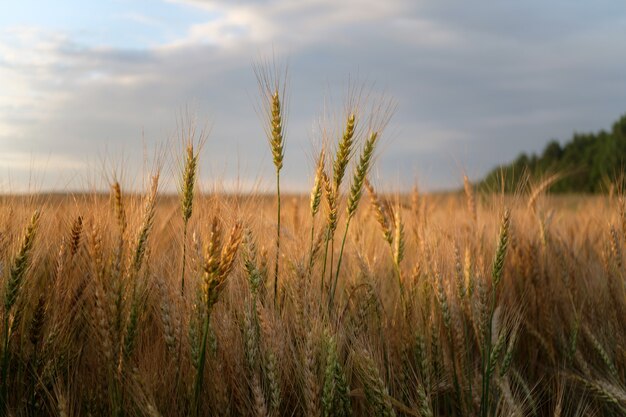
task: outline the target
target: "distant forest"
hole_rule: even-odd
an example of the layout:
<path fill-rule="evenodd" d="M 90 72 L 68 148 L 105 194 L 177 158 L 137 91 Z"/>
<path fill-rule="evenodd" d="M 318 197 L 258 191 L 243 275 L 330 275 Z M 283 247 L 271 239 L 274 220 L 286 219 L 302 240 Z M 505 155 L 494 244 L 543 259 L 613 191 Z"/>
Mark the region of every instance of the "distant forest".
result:
<path fill-rule="evenodd" d="M 610 184 L 619 179 L 624 186 L 624 169 L 626 165 L 626 114 L 614 123 L 611 130 L 585 134 L 575 133 L 570 141 L 562 145 L 556 140 L 550 141 L 540 155 L 522 153 L 512 163 L 495 168 L 478 185 L 480 189 L 493 191 L 502 189 L 503 182 L 506 192 L 519 190 L 521 181 L 536 180 L 555 173 L 560 173 L 564 176 L 551 187 L 551 192 L 586 192 L 591 193 L 606 192 Z"/>

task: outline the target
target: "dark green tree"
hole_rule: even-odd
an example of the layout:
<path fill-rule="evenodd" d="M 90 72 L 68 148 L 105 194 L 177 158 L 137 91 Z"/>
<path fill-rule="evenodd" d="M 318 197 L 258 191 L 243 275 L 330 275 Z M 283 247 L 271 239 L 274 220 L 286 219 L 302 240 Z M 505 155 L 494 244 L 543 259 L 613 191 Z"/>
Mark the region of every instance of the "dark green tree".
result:
<path fill-rule="evenodd" d="M 524 153 L 520 154 L 512 163 L 496 167 L 478 184 L 480 189 L 491 191 L 501 190 L 503 183 L 506 192 L 519 191 L 523 185 L 522 181 L 527 179 L 537 181 L 547 175 L 557 172 L 563 173 L 563 178 L 552 186 L 551 192 L 576 192 L 599 193 L 607 190 L 606 184 L 623 178 L 626 165 L 626 114 L 613 124 L 612 129 L 608 132 L 603 130 L 597 133 L 574 133 L 571 140 L 562 145 L 556 140 L 551 140 L 540 155 L 534 154 L 528 155 Z"/>

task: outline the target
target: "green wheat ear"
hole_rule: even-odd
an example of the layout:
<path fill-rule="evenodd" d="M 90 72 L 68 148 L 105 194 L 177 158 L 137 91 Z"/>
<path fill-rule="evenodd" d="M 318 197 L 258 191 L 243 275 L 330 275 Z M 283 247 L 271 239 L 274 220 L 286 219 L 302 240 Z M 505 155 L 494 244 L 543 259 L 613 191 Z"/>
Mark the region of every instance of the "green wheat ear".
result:
<path fill-rule="evenodd" d="M 336 192 L 338 191 L 344 176 L 348 164 L 352 154 L 352 149 L 354 141 L 354 137 L 356 122 L 355 114 L 351 113 L 348 117 L 343 135 L 338 147 L 335 159 L 333 165 L 333 185 Z"/>
<path fill-rule="evenodd" d="M 366 400 L 371 408 L 370 415 L 378 417 L 395 417 L 396 415 L 391 402 L 389 392 L 385 383 L 374 360 L 371 355 L 367 350 L 363 350 L 355 355 L 359 363 L 357 365 L 360 369 L 364 386 L 364 392 Z"/>
<path fill-rule="evenodd" d="M 327 334 L 325 335 L 326 347 L 326 367 L 324 371 L 324 379 L 321 399 L 323 416 L 351 416 L 351 405 L 349 395 L 349 386 L 346 380 L 343 368 L 339 360 L 336 341 L 334 337 Z"/>
<path fill-rule="evenodd" d="M 36 210 L 32 216 L 30 221 L 27 227 L 21 247 L 13 261 L 13 264 L 10 271 L 10 275 L 6 285 L 4 305 L 6 314 L 10 310 L 15 303 L 26 272 L 30 262 L 31 254 L 40 217 L 40 211 Z"/>
<path fill-rule="evenodd" d="M 351 220 L 355 213 L 363 191 L 363 186 L 370 168 L 375 146 L 378 136 L 378 132 L 372 132 L 364 145 L 360 158 L 355 170 L 347 206 L 347 214 L 346 225 L 343 236 L 337 264 L 335 277 L 330 296 L 329 307 L 332 307 L 343 256 L 347 235 Z"/>
<path fill-rule="evenodd" d="M 277 88 L 272 95 L 271 100 L 271 136 L 270 140 L 272 153 L 273 157 L 273 161 L 277 171 L 280 171 L 283 165 L 284 152 L 283 133 L 283 116 L 280 98 Z"/>
<path fill-rule="evenodd" d="M 198 162 L 200 152 L 208 137 L 204 129 L 197 136 L 195 125 L 191 124 L 185 132 L 183 129 L 181 137 L 184 141 L 186 151 L 182 171 L 182 175 L 179 185 L 180 189 L 179 196 L 181 212 L 183 223 L 182 251 L 181 274 L 181 296 L 185 293 L 186 260 L 187 258 L 187 238 L 189 221 L 193 213 L 194 195 L 198 172 Z"/>
<path fill-rule="evenodd" d="M 194 152 L 194 148 L 193 143 L 190 142 L 187 147 L 186 152 L 186 157 L 183 174 L 181 205 L 182 216 L 185 224 L 187 224 L 192 214 L 193 204 L 194 189 L 196 177 L 198 157 L 198 154 Z"/>
<path fill-rule="evenodd" d="M 147 242 L 154 221 L 159 179 L 159 173 L 156 173 L 151 180 L 151 186 L 149 192 L 144 200 L 143 217 L 140 229 L 136 241 L 132 265 L 132 273 L 136 275 L 140 270 L 146 250 Z"/>
<path fill-rule="evenodd" d="M 499 235 L 497 248 L 494 259 L 492 269 L 492 280 L 494 287 L 497 287 L 501 280 L 503 273 L 505 257 L 507 250 L 509 237 L 510 219 L 510 210 L 506 208 L 501 222 Z"/>
<path fill-rule="evenodd" d="M 373 212 L 375 218 L 380 227 L 384 240 L 391 246 L 393 242 L 393 236 L 390 225 L 390 222 L 386 214 L 382 204 L 371 183 L 365 178 L 364 185 L 368 192 L 370 196 L 370 205 Z"/>
<path fill-rule="evenodd" d="M 362 195 L 363 187 L 365 180 L 370 168 L 375 146 L 378 136 L 378 132 L 372 132 L 369 137 L 364 146 L 357 166 L 354 173 L 350 194 L 347 207 L 347 211 L 348 217 L 352 217 L 356 211 L 359 202 Z"/>

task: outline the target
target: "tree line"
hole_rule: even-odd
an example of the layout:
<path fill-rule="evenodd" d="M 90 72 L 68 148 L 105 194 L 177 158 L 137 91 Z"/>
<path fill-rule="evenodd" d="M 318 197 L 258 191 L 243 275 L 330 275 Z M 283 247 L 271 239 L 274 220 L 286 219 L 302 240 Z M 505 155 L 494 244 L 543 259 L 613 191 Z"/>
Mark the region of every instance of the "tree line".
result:
<path fill-rule="evenodd" d="M 562 145 L 557 140 L 553 140 L 548 143 L 541 154 L 530 154 L 522 153 L 511 163 L 496 167 L 478 184 L 479 189 L 492 191 L 503 189 L 507 192 L 519 191 L 526 181 L 537 181 L 549 175 L 557 173 L 561 174 L 561 179 L 553 184 L 551 188 L 551 192 L 578 192 L 595 193 L 606 192 L 609 188 L 609 184 L 620 183 L 623 187 L 624 181 L 623 175 L 626 159 L 626 115 L 623 116 L 613 124 L 610 131 L 602 130 L 596 133 L 574 133 L 572 139 Z"/>

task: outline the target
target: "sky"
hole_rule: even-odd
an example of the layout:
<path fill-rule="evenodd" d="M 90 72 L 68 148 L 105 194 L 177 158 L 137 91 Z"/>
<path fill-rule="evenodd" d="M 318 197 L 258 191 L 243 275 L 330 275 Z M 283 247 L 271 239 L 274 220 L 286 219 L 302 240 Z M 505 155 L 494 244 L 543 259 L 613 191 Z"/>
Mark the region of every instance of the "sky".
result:
<path fill-rule="evenodd" d="M 341 129 L 340 117 L 351 86 L 364 85 L 371 98 L 382 95 L 393 100 L 397 109 L 381 138 L 372 179 L 390 192 L 408 189 L 416 182 L 425 191 L 458 187 L 465 173 L 476 181 L 496 165 L 512 160 L 521 152 L 539 152 L 551 138 L 564 142 L 574 133 L 608 129 L 626 110 L 626 1 L 553 1 L 353 0 L 201 0 L 0 1 L 0 192 L 67 191 L 104 188 L 115 172 L 131 187 L 139 187 L 150 170 L 152 156 L 165 146 L 164 179 L 175 190 L 177 132 L 183 117 L 210 131 L 201 157 L 200 176 L 203 186 L 242 191 L 272 191 L 274 168 L 258 109 L 259 97 L 253 64 L 273 57 L 288 65 L 286 147 L 281 187 L 292 192 L 308 190 L 323 130 L 333 133 Z"/>

